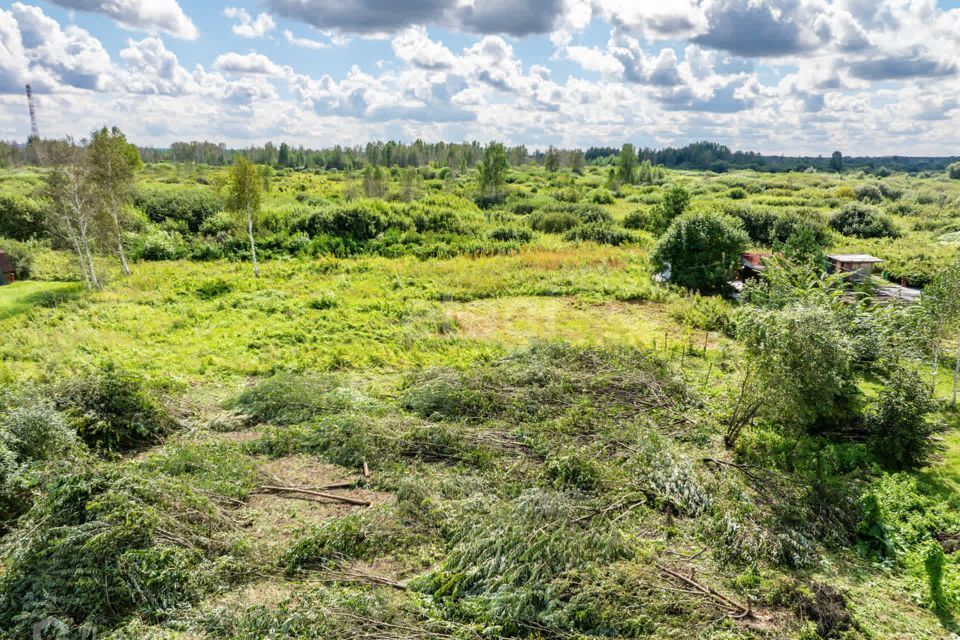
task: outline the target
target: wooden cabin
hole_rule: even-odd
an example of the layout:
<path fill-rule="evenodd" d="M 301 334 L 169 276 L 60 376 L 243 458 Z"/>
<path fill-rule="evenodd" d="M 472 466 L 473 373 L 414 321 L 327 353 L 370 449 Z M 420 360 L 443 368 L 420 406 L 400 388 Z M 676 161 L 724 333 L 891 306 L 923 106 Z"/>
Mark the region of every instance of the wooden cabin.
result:
<path fill-rule="evenodd" d="M 852 280 L 863 280 L 871 276 L 876 265 L 883 261 L 879 258 L 866 254 L 833 254 L 827 256 L 830 263 L 830 271 L 833 273 L 849 273 Z"/>
<path fill-rule="evenodd" d="M 13 264 L 6 252 L 0 251 L 0 286 L 10 284 L 15 281 L 15 272 Z"/>

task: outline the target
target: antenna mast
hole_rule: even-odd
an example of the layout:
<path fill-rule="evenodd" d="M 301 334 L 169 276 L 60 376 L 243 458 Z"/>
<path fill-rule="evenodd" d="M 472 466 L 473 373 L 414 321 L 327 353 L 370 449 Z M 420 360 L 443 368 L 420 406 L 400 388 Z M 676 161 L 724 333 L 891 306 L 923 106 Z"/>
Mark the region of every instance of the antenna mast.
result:
<path fill-rule="evenodd" d="M 38 141 L 40 140 L 40 136 L 36 116 L 31 84 L 26 84 L 26 93 L 28 101 L 29 111 L 31 123 L 31 139 Z"/>

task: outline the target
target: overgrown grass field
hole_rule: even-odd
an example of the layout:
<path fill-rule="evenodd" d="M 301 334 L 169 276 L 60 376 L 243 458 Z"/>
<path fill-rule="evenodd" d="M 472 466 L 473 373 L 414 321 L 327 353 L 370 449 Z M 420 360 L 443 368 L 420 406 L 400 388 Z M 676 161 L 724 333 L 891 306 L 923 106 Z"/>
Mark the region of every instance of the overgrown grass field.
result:
<path fill-rule="evenodd" d="M 960 629 L 952 619 L 960 602 L 960 443 L 954 430 L 941 434 L 946 448 L 921 469 L 890 469 L 861 432 L 804 427 L 759 412 L 732 446 L 723 440 L 759 359 L 737 321 L 749 301 L 691 292 L 653 279 L 658 207 L 671 187 L 687 189 L 690 212 L 721 211 L 743 222 L 754 248 L 770 250 L 793 219 L 813 220 L 828 251 L 869 252 L 882 258 L 889 279 L 924 287 L 955 258 L 960 222 L 960 182 L 937 176 L 884 177 L 879 202 L 862 188 L 880 181 L 865 175 L 669 172 L 661 185 L 613 185 L 599 166 L 578 175 L 529 166 L 512 169 L 503 201 L 482 209 L 473 202 L 474 173 L 443 177 L 420 174 L 411 199 L 398 172 L 388 177 L 386 199 L 365 199 L 358 174 L 285 170 L 271 175 L 258 234 L 264 259 L 258 279 L 219 203 L 226 170 L 184 165 L 146 166 L 127 235 L 133 274 L 125 277 L 109 254 L 95 258 L 107 285 L 85 292 L 63 246 L 8 242 L 34 256 L 32 278 L 0 290 L 0 380 L 12 392 L 0 403 L 3 541 L 0 569 L 0 629 L 9 637 L 79 637 L 94 630 L 104 638 L 797 638 L 947 638 Z M 882 345 L 856 343 L 851 406 L 840 422 L 874 415 L 892 368 Z M 880 239 L 844 235 L 830 225 L 830 215 L 856 202 L 869 202 L 896 231 Z M 821 306 L 856 325 L 860 337 L 901 321 L 900 312 L 830 302 Z M 936 377 L 937 399 L 929 418 L 951 424 L 952 341 L 948 338 Z M 19 170 L 0 175 L 6 196 L 30 200 L 43 172 Z M 816 294 L 791 292 L 806 310 Z M 928 381 L 928 362 L 910 363 Z M 769 387 L 759 390 L 768 399 L 787 392 Z"/>

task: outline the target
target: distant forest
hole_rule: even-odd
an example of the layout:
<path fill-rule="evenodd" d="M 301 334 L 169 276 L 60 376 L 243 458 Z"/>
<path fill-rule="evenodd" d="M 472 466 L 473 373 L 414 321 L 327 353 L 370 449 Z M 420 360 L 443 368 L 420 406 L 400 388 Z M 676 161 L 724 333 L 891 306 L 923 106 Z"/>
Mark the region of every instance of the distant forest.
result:
<path fill-rule="evenodd" d="M 239 154 L 256 163 L 281 168 L 351 170 L 370 165 L 392 167 L 444 166 L 464 170 L 475 166 L 482 157 L 484 145 L 477 141 L 466 143 L 427 143 L 417 140 L 412 143 L 389 141 L 368 143 L 362 146 L 313 149 L 281 143 L 233 150 L 224 144 L 204 141 L 174 142 L 169 148 L 139 147 L 143 162 L 193 163 L 220 166 L 232 164 Z M 944 171 L 949 165 L 960 160 L 960 156 L 938 157 L 885 156 L 877 157 L 846 157 L 838 151 L 827 157 L 769 155 L 748 151 L 733 151 L 720 143 L 701 141 L 678 148 L 670 147 L 659 149 L 643 148 L 635 152 L 639 161 L 649 160 L 652 164 L 674 169 L 707 170 L 719 173 L 739 169 L 750 169 L 764 172 L 860 170 L 880 176 L 897 172 L 919 173 Z M 586 150 L 566 149 L 529 150 L 525 145 L 507 147 L 509 162 L 514 166 L 532 163 L 542 164 L 555 162 L 561 166 L 580 167 L 586 164 L 603 166 L 618 164 L 622 148 L 608 147 L 591 147 Z M 52 140 L 31 141 L 26 144 L 0 142 L 0 167 L 37 163 L 37 159 L 49 156 L 42 151 Z"/>

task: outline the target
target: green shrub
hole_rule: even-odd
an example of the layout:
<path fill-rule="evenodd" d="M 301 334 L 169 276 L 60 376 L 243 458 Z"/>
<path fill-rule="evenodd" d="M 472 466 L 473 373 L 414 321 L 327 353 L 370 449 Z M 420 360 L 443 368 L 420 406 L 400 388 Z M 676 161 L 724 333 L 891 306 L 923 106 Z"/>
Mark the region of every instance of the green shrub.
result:
<path fill-rule="evenodd" d="M 868 183 L 859 185 L 855 189 L 855 193 L 856 199 L 862 202 L 867 202 L 876 204 L 882 202 L 883 198 L 883 193 L 878 185 Z"/>
<path fill-rule="evenodd" d="M 172 431 L 177 424 L 170 412 L 146 391 L 140 378 L 111 364 L 89 374 L 63 383 L 54 391 L 54 401 L 58 409 L 64 412 L 70 424 L 85 443 L 92 448 L 109 453 L 123 452 L 159 442 L 162 437 Z"/>
<path fill-rule="evenodd" d="M 928 387 L 916 373 L 902 368 L 897 368 L 882 389 L 872 409 L 867 415 L 866 422 L 875 454 L 888 468 L 895 470 L 921 468 L 928 460 L 937 447 L 933 437 L 942 428 L 929 416 L 937 408 Z"/>
<path fill-rule="evenodd" d="M 652 260 L 658 271 L 669 270 L 670 281 L 685 287 L 705 292 L 725 291 L 739 261 L 740 255 L 747 247 L 748 237 L 737 220 L 728 217 L 706 213 L 689 213 L 676 218 L 658 242 Z"/>
<path fill-rule="evenodd" d="M 947 171 L 948 177 L 952 179 L 956 179 L 960 180 L 960 162 L 956 162 L 948 166 Z"/>
<path fill-rule="evenodd" d="M 928 541 L 923 550 L 923 562 L 928 584 L 930 602 L 934 610 L 946 615 L 950 609 L 950 602 L 944 588 L 944 578 L 946 559 L 942 546 L 937 541 Z"/>
<path fill-rule="evenodd" d="M 831 216 L 829 223 L 832 228 L 844 235 L 865 238 L 898 237 L 899 233 L 892 220 L 874 207 L 851 203 Z"/>
<path fill-rule="evenodd" d="M 170 221 L 184 224 L 192 232 L 199 231 L 207 219 L 224 209 L 224 200 L 212 190 L 203 188 L 188 188 L 178 186 L 174 188 L 154 189 L 140 189 L 135 193 L 134 204 L 146 214 L 151 221 L 158 223 Z"/>
<path fill-rule="evenodd" d="M 44 231 L 44 213 L 40 204 L 34 199 L 8 194 L 0 194 L 0 238 L 4 237 L 20 241 L 25 241 L 41 236 Z"/>
<path fill-rule="evenodd" d="M 655 213 L 644 209 L 635 209 L 627 214 L 623 220 L 623 226 L 628 229 L 649 231 L 655 233 L 658 224 Z"/>
<path fill-rule="evenodd" d="M 159 261 L 174 260 L 184 257 L 187 250 L 179 235 L 165 230 L 156 229 L 145 235 L 139 237 L 133 248 L 132 254 L 135 259 L 151 261 Z"/>
<path fill-rule="evenodd" d="M 5 252 L 12 264 L 14 269 L 15 277 L 19 280 L 25 280 L 30 278 L 33 274 L 34 260 L 36 251 L 39 246 L 37 242 L 21 242 L 16 240 L 0 237 L 0 251 Z"/>
<path fill-rule="evenodd" d="M 741 200 L 747 198 L 747 192 L 743 188 L 739 187 L 734 187 L 727 192 L 727 197 L 734 200 Z"/>
<path fill-rule="evenodd" d="M 498 227 L 493 229 L 488 233 L 488 237 L 492 240 L 506 242 L 515 242 L 526 243 L 531 241 L 533 236 L 530 230 L 522 227 Z"/>
<path fill-rule="evenodd" d="M 616 246 L 629 243 L 635 240 L 633 235 L 628 231 L 607 222 L 592 222 L 579 225 L 569 230 L 564 236 L 564 240 L 578 242 L 587 241 Z"/>
<path fill-rule="evenodd" d="M 580 221 L 577 216 L 569 212 L 553 211 L 541 211 L 530 216 L 529 223 L 533 229 L 545 233 L 564 233 L 578 225 Z"/>
<path fill-rule="evenodd" d="M 615 197 L 611 192 L 605 189 L 600 189 L 593 192 L 591 196 L 591 201 L 595 204 L 615 204 Z"/>

